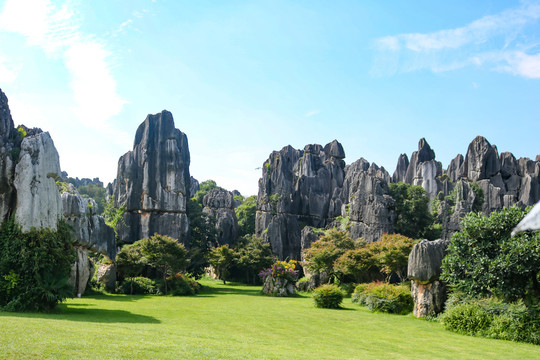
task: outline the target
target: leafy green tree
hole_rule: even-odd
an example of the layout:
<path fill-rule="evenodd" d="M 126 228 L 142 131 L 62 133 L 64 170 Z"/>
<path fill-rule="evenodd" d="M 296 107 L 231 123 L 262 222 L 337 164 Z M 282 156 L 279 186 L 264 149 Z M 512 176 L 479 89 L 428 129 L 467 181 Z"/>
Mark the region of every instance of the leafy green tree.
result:
<path fill-rule="evenodd" d="M 129 278 L 133 278 L 139 276 L 142 272 L 146 264 L 146 260 L 143 256 L 141 249 L 140 243 L 136 243 L 132 244 L 124 245 L 117 255 L 116 260 L 117 270 L 120 276 L 124 276 Z M 131 285 L 130 294 L 133 294 L 133 281 L 130 282 Z"/>
<path fill-rule="evenodd" d="M 316 273 L 326 272 L 330 277 L 332 279 L 335 273 L 334 264 L 338 258 L 344 254 L 348 250 L 354 249 L 356 245 L 346 232 L 336 229 L 330 229 L 318 240 L 312 243 L 310 248 L 304 250 L 304 265 L 309 270 Z"/>
<path fill-rule="evenodd" d="M 237 246 L 237 256 L 235 265 L 239 268 L 241 272 L 245 274 L 247 283 L 255 283 L 258 279 L 258 273 L 262 270 L 271 266 L 276 261 L 270 245 L 254 235 L 247 235 L 243 238 L 239 239 L 239 242 Z"/>
<path fill-rule="evenodd" d="M 207 215 L 202 212 L 202 206 L 194 197 L 187 202 L 187 211 L 189 223 L 189 237 L 186 243 L 188 251 L 187 257 L 188 259 L 187 272 L 197 278 L 203 275 L 206 267 L 209 265 L 208 258 L 208 254 L 211 248 L 217 245 L 217 231 L 215 225 L 215 218 Z"/>
<path fill-rule="evenodd" d="M 26 233 L 22 232 L 20 226 L 11 219 L 0 225 L 0 308 L 9 311 L 45 311 L 54 308 L 56 304 L 73 295 L 73 287 L 68 284 L 72 264 L 75 260 L 75 252 L 73 247 L 72 230 L 62 219 L 58 224 L 57 230 L 45 229 L 33 229 Z"/>
<path fill-rule="evenodd" d="M 146 264 L 155 269 L 162 274 L 162 278 L 164 285 L 165 294 L 167 294 L 167 276 L 171 275 L 179 271 L 184 267 L 186 259 L 186 250 L 183 244 L 181 244 L 171 237 L 157 234 L 154 235 L 154 236 L 140 240 L 133 245 L 140 246 L 140 251 Z"/>
<path fill-rule="evenodd" d="M 516 208 L 510 208 L 492 213 L 489 217 L 483 216 L 479 213 L 470 213 L 465 216 L 461 223 L 462 230 L 454 234 L 448 249 L 448 254 L 443 260 L 442 279 L 448 282 L 456 289 L 470 296 L 477 297 L 486 297 L 493 296 L 501 298 L 508 302 L 520 299 L 537 301 L 540 297 L 540 232 L 524 233 L 511 237 L 511 231 L 524 216 L 527 212 Z"/>
<path fill-rule="evenodd" d="M 381 270 L 386 276 L 388 281 L 394 272 L 402 282 L 407 278 L 407 272 L 408 258 L 416 242 L 415 240 L 399 234 L 384 234 L 380 240 L 369 245 L 372 249 L 373 254 L 375 254 L 376 260 Z"/>
<path fill-rule="evenodd" d="M 116 236 L 118 239 L 117 226 L 119 222 L 124 222 L 123 215 L 126 211 L 126 207 L 124 206 L 117 208 L 115 206 L 114 196 L 111 196 L 108 200 L 105 206 L 103 214 L 104 219 L 107 225 L 110 226 L 114 229 Z"/>
<path fill-rule="evenodd" d="M 429 198 L 425 190 L 420 186 L 411 185 L 403 182 L 389 184 L 390 194 L 395 201 L 396 219 L 395 228 L 395 232 L 414 239 L 423 238 L 427 238 L 432 240 L 439 235 L 431 230 L 434 220 L 433 216 L 429 210 Z"/>
<path fill-rule="evenodd" d="M 367 273 L 371 271 L 377 271 L 379 265 L 374 253 L 372 247 L 365 245 L 355 249 L 348 250 L 335 261 L 334 268 L 337 275 L 341 282 L 346 282 L 347 279 L 351 280 L 356 283 L 360 283 Z"/>
<path fill-rule="evenodd" d="M 238 223 L 238 233 L 239 237 L 256 233 L 255 232 L 255 221 L 257 206 L 257 196 L 250 196 L 243 201 L 241 205 L 236 208 L 235 211 Z"/>
<path fill-rule="evenodd" d="M 209 254 L 209 259 L 210 263 L 214 268 L 216 272 L 217 277 L 221 280 L 226 284 L 226 280 L 229 274 L 229 270 L 234 263 L 237 255 L 235 251 L 227 245 L 223 245 L 212 249 Z"/>

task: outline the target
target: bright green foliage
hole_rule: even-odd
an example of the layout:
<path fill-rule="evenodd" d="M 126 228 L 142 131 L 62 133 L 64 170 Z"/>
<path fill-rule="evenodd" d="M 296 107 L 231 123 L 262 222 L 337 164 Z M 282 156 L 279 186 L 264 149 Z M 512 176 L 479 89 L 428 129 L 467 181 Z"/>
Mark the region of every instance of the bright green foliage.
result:
<path fill-rule="evenodd" d="M 255 234 L 255 221 L 257 206 L 257 196 L 250 196 L 243 201 L 241 205 L 236 208 L 235 211 L 238 223 L 238 235 L 239 237 L 247 235 Z"/>
<path fill-rule="evenodd" d="M 407 268 L 409 255 L 416 242 L 415 240 L 399 234 L 383 234 L 381 240 L 368 245 L 368 247 L 372 248 L 372 253 L 375 254 L 376 260 L 380 268 L 381 272 L 385 274 L 388 280 L 393 273 L 397 274 L 401 281 L 405 280 L 407 276 Z"/>
<path fill-rule="evenodd" d="M 366 274 L 371 271 L 377 271 L 379 264 L 371 246 L 364 246 L 359 248 L 348 250 L 335 261 L 334 266 L 334 270 L 343 283 L 347 279 L 360 283 Z"/>
<path fill-rule="evenodd" d="M 117 271 L 121 278 L 122 277 L 132 278 L 141 274 L 146 264 L 146 260 L 142 254 L 140 243 L 136 242 L 136 243 L 123 246 L 117 255 L 116 259 Z M 133 294 L 134 289 L 131 289 L 131 292 L 122 292 Z M 135 282 L 128 280 L 132 286 Z"/>
<path fill-rule="evenodd" d="M 194 197 L 187 202 L 187 211 L 189 222 L 189 237 L 186 243 L 188 250 L 187 258 L 188 258 L 187 272 L 198 278 L 204 274 L 204 269 L 209 265 L 208 260 L 208 254 L 211 248 L 217 244 L 217 231 L 215 225 L 215 218 L 207 215 L 202 212 L 202 206 Z"/>
<path fill-rule="evenodd" d="M 348 250 L 354 249 L 356 244 L 349 236 L 346 232 L 336 229 L 331 229 L 324 234 L 320 239 L 312 243 L 310 248 L 304 250 L 304 265 L 311 271 L 316 273 L 325 272 L 331 276 L 335 274 L 334 264 L 338 258 L 344 254 Z"/>
<path fill-rule="evenodd" d="M 208 255 L 210 264 L 214 267 L 217 276 L 225 285 L 226 280 L 229 275 L 229 271 L 231 267 L 234 263 L 236 255 L 235 251 L 228 246 L 230 245 L 224 245 L 219 247 L 214 248 L 210 251 Z"/>
<path fill-rule="evenodd" d="M 167 276 L 175 273 L 182 269 L 185 265 L 186 259 L 186 250 L 183 244 L 181 244 L 171 237 L 155 234 L 154 236 L 140 240 L 134 244 L 139 244 L 141 253 L 145 260 L 146 264 L 161 273 L 164 285 L 164 293 L 167 294 Z"/>
<path fill-rule="evenodd" d="M 114 229 L 117 239 L 118 237 L 117 230 L 117 226 L 119 222 L 124 223 L 123 216 L 126 210 L 125 206 L 119 207 L 121 208 L 116 208 L 114 202 L 115 204 L 114 196 L 111 196 L 105 205 L 104 209 L 103 214 L 104 219 L 107 225 L 112 227 Z"/>
<path fill-rule="evenodd" d="M 11 219 L 2 224 L 0 228 L 0 308 L 7 311 L 43 311 L 53 309 L 56 304 L 73 295 L 73 288 L 67 284 L 71 271 L 71 265 L 75 259 L 75 255 L 71 235 L 72 229 L 63 221 L 59 221 L 57 230 L 45 229 L 38 230 L 33 229 L 23 234 L 20 227 Z"/>
<path fill-rule="evenodd" d="M 429 199 L 425 190 L 420 186 L 411 185 L 403 182 L 389 184 L 390 194 L 395 201 L 396 217 L 395 232 L 414 239 L 423 238 L 434 240 L 438 234 L 432 232 L 431 227 L 434 221 L 433 216 L 429 210 Z"/>
<path fill-rule="evenodd" d="M 409 286 L 405 285 L 394 285 L 382 282 L 374 282 L 367 284 L 359 284 L 355 289 L 353 296 L 353 302 L 366 306 L 371 311 L 375 311 L 399 314 L 406 314 L 412 311 L 413 307 L 413 302 Z"/>
<path fill-rule="evenodd" d="M 135 295 L 133 294 L 140 295 L 145 295 L 156 294 L 158 289 L 155 281 L 151 279 L 144 277 L 132 277 L 125 281 L 121 284 L 118 290 L 119 293 L 128 294 Z"/>
<path fill-rule="evenodd" d="M 516 208 L 502 210 L 487 217 L 477 213 L 470 213 L 465 216 L 461 224 L 462 230 L 454 234 L 451 243 L 448 248 L 448 254 L 443 261 L 443 267 L 442 278 L 455 288 L 470 296 L 477 297 L 497 296 L 507 301 L 513 301 L 519 299 L 534 301 L 540 297 L 540 233 L 523 233 L 514 237 L 510 236 L 511 231 L 524 216 L 526 212 Z"/>
<path fill-rule="evenodd" d="M 237 254 L 236 258 L 235 265 L 246 277 L 246 283 L 256 283 L 258 278 L 257 274 L 263 269 L 271 266 L 274 262 L 275 258 L 270 246 L 270 244 L 263 242 L 263 240 L 251 234 L 250 236 L 246 236 L 240 239 L 236 247 Z"/>
<path fill-rule="evenodd" d="M 194 280 L 185 275 L 180 273 L 177 273 L 167 278 L 168 284 L 169 284 L 170 292 L 173 296 L 188 296 L 197 294 L 201 290 L 202 286 Z"/>
<path fill-rule="evenodd" d="M 98 205 L 97 214 L 100 215 L 104 212 L 107 205 L 106 198 L 106 190 L 103 186 L 99 186 L 94 184 L 88 184 L 90 185 L 81 186 L 77 188 L 77 190 L 81 196 L 91 198 L 95 200 Z M 114 199 L 113 202 L 114 204 Z"/>
<path fill-rule="evenodd" d="M 316 307 L 321 308 L 326 308 L 335 309 L 340 308 L 344 296 L 342 291 L 337 285 L 333 284 L 325 284 L 313 290 L 312 297 L 314 300 Z"/>
<path fill-rule="evenodd" d="M 507 303 L 491 298 L 476 300 L 463 300 L 459 302 L 451 303 L 447 303 L 447 309 L 440 317 L 441 322 L 447 330 L 465 334 L 483 336 L 492 338 L 516 341 L 529 342 L 535 344 L 540 344 L 540 315 L 539 308 L 528 307 L 521 301 L 513 303 Z"/>

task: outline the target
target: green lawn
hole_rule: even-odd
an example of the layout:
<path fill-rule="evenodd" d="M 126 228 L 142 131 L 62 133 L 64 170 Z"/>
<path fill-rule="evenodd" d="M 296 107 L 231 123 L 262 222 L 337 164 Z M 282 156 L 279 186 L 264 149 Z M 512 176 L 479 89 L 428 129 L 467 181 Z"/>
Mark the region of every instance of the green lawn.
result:
<path fill-rule="evenodd" d="M 342 310 L 316 309 L 310 297 L 280 298 L 265 297 L 259 294 L 260 287 L 223 284 L 207 280 L 203 283 L 209 287 L 202 294 L 192 297 L 101 295 L 69 300 L 51 314 L 17 313 L 0 313 L 0 359 L 7 359 L 189 359 L 453 359 L 540 359 L 540 346 L 464 336 L 445 331 L 439 324 L 404 316 L 371 313 L 346 299 Z"/>

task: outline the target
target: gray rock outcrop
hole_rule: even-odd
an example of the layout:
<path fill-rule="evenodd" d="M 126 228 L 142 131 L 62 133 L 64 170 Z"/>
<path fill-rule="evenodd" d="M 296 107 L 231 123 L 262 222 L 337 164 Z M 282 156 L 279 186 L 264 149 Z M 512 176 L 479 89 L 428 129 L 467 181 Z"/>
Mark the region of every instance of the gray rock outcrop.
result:
<path fill-rule="evenodd" d="M 15 190 L 13 184 L 13 176 L 15 163 L 17 159 L 13 160 L 14 154 L 14 146 L 13 142 L 14 132 L 14 125 L 8 104 L 8 100 L 4 93 L 0 89 L 0 221 L 5 221 L 10 215 L 15 206 Z"/>
<path fill-rule="evenodd" d="M 414 315 L 418 317 L 424 317 L 428 315 L 434 315 L 443 311 L 446 298 L 446 284 L 439 279 L 442 269 L 442 261 L 446 254 L 446 251 L 449 241 L 443 240 L 430 241 L 424 240 L 415 245 L 409 256 L 408 267 L 408 276 L 412 281 L 411 291 L 414 302 Z"/>
<path fill-rule="evenodd" d="M 62 204 L 56 180 L 60 178 L 61 173 L 58 153 L 48 132 L 44 132 L 25 137 L 21 144 L 19 160 L 16 166 L 13 183 L 17 193 L 15 219 L 17 223 L 21 225 L 23 231 L 29 231 L 32 227 L 56 229 L 58 220 L 62 215 Z"/>
<path fill-rule="evenodd" d="M 94 266 L 88 255 L 88 250 L 82 247 L 76 247 L 77 255 L 75 263 L 72 266 L 71 276 L 68 282 L 74 289 L 74 293 L 80 298 L 84 293 L 87 285 L 89 281 L 92 277 L 95 271 Z"/>
<path fill-rule="evenodd" d="M 233 193 L 221 188 L 216 188 L 209 191 L 203 198 L 203 213 L 213 217 L 216 219 L 217 241 L 219 245 L 234 244 L 238 235 L 238 225 L 236 215 L 234 209 L 234 204 Z"/>
<path fill-rule="evenodd" d="M 121 243 L 130 243 L 151 236 L 155 233 L 167 235 L 184 243 L 188 235 L 188 220 L 186 212 L 186 202 L 191 192 L 191 178 L 189 172 L 190 157 L 187 136 L 175 127 L 173 118 L 171 113 L 165 110 L 158 114 L 149 115 L 139 127 L 136 133 L 133 149 L 120 158 L 114 192 L 116 207 L 125 206 L 124 224 L 119 224 L 117 229 Z"/>
<path fill-rule="evenodd" d="M 75 241 L 75 245 L 107 256 L 109 259 L 114 260 L 116 256 L 116 243 L 114 230 L 110 226 L 106 225 L 103 217 L 97 215 L 97 203 L 92 199 L 86 199 L 79 195 L 74 186 L 70 184 L 67 192 L 62 193 L 61 197 L 62 201 L 63 215 L 66 222 L 74 229 Z"/>
<path fill-rule="evenodd" d="M 335 140 L 324 147 L 318 144 L 306 145 L 303 150 L 297 150 L 288 145 L 278 152 L 274 151 L 263 165 L 263 175 L 259 183 L 259 189 L 256 222 L 256 234 L 267 240 L 278 257 L 299 260 L 301 252 L 308 245 L 302 243 L 302 229 L 306 226 L 323 228 L 336 222 L 338 218 L 343 222 L 347 222 L 347 227 L 353 237 L 363 237 L 368 241 L 375 241 L 383 232 L 393 232 L 393 201 L 388 195 L 388 184 L 390 177 L 386 170 L 362 159 L 346 168 L 344 160 L 345 153 L 341 145 Z"/>
<path fill-rule="evenodd" d="M 392 182 L 396 183 L 399 182 L 404 182 L 406 177 L 407 171 L 409 164 L 409 160 L 407 155 L 405 154 L 400 154 L 396 168 L 392 176 Z"/>

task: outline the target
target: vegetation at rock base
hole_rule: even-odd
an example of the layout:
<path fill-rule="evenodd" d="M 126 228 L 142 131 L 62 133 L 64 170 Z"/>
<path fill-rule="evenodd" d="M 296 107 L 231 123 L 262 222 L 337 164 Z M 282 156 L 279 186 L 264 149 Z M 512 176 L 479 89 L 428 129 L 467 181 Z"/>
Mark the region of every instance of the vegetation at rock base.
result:
<path fill-rule="evenodd" d="M 413 308 L 413 300 L 411 294 L 409 285 L 397 285 L 380 282 L 360 284 L 355 288 L 352 298 L 354 302 L 365 306 L 371 311 L 375 311 L 399 314 L 407 314 L 411 312 Z"/>
<path fill-rule="evenodd" d="M 72 229 L 62 220 L 58 222 L 57 230 L 45 229 L 32 229 L 24 234 L 19 226 L 11 219 L 2 223 L 0 230 L 0 308 L 7 311 L 45 311 L 53 309 L 58 303 L 69 297 L 73 296 L 73 289 L 68 283 L 72 264 L 75 260 L 75 254 L 72 237 Z"/>
<path fill-rule="evenodd" d="M 213 189 L 218 188 L 217 183 L 213 180 L 207 180 L 202 182 L 199 186 L 199 190 L 196 192 L 192 198 L 200 204 L 202 205 L 203 203 L 204 196 Z"/>
<path fill-rule="evenodd" d="M 167 281 L 168 277 L 184 269 L 186 262 L 186 250 L 184 245 L 167 236 L 156 234 L 149 238 L 142 239 L 130 245 L 125 245 L 120 251 L 117 256 L 118 273 L 122 276 L 131 278 L 142 275 L 143 271 L 148 268 L 161 276 L 164 294 L 168 294 L 168 285 Z"/>
<path fill-rule="evenodd" d="M 94 200 L 98 204 L 98 208 L 96 212 L 99 216 L 103 214 L 107 205 L 106 196 L 106 189 L 102 186 L 92 184 L 86 185 L 80 186 L 76 189 L 82 197 L 95 199 Z"/>
<path fill-rule="evenodd" d="M 102 214 L 107 225 L 113 228 L 115 232 L 117 239 L 118 237 L 117 230 L 117 226 L 119 222 L 124 222 L 123 217 L 126 210 L 126 206 L 122 206 L 119 208 L 115 208 L 115 201 L 114 196 L 111 196 L 106 203 L 104 209 L 103 214 Z"/>
<path fill-rule="evenodd" d="M 223 245 L 218 247 L 211 249 L 208 256 L 210 264 L 212 265 L 216 273 L 216 275 L 225 285 L 226 280 L 229 275 L 229 271 L 233 264 L 235 259 L 235 254 L 234 250 L 229 247 L 229 245 Z"/>
<path fill-rule="evenodd" d="M 275 257 L 271 249 L 270 245 L 254 235 L 246 235 L 238 240 L 235 249 L 236 252 L 235 261 L 231 269 L 231 274 L 240 280 L 245 281 L 246 284 L 258 284 L 258 275 L 261 270 L 269 267 L 274 263 Z"/>

